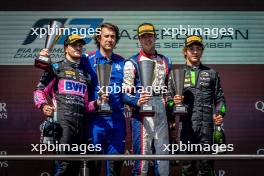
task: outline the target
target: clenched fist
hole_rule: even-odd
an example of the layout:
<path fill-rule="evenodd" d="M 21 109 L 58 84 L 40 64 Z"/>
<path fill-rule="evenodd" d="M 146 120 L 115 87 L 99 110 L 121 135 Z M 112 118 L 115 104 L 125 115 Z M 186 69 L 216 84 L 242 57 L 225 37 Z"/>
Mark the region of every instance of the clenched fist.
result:
<path fill-rule="evenodd" d="M 45 48 L 41 50 L 39 54 L 40 56 L 49 57 L 49 50 L 46 48 Z"/>
<path fill-rule="evenodd" d="M 217 125 L 221 125 L 223 121 L 223 116 L 221 115 L 214 115 L 213 118 L 215 124 Z"/>
<path fill-rule="evenodd" d="M 145 103 L 148 102 L 151 96 L 150 93 L 149 93 L 145 91 L 143 91 L 140 95 L 140 97 L 137 103 L 138 106 L 140 106 Z"/>
<path fill-rule="evenodd" d="M 55 112 L 55 107 L 48 105 L 44 105 L 42 109 L 42 111 L 44 114 L 44 115 L 49 117 L 53 116 L 54 110 Z"/>
<path fill-rule="evenodd" d="M 182 104 L 184 97 L 185 96 L 175 95 L 173 98 L 174 105 L 175 104 Z"/>

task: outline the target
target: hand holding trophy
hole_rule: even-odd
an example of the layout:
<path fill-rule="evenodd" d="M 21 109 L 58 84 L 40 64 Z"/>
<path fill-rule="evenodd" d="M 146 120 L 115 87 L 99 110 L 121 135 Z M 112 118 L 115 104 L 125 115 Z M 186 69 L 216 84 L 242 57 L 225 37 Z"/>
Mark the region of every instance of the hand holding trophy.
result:
<path fill-rule="evenodd" d="M 147 92 L 149 87 L 151 87 L 154 79 L 154 76 L 155 62 L 150 60 L 144 60 L 139 62 L 139 75 L 141 83 L 144 89 L 144 92 Z M 140 106 L 140 113 L 146 115 L 153 115 L 155 112 L 154 106 L 151 105 L 147 102 Z M 152 94 L 152 92 L 148 92 L 148 94 Z M 151 88 L 150 90 L 152 90 Z"/>
<path fill-rule="evenodd" d="M 172 76 L 173 82 L 175 89 L 175 91 L 177 96 L 181 96 L 182 98 L 183 92 L 184 83 L 185 73 L 183 69 L 175 69 L 173 70 L 172 71 Z M 178 103 L 177 105 L 176 103 L 173 109 L 173 113 L 176 114 L 186 114 L 187 112 L 187 107 L 181 103 Z"/>
<path fill-rule="evenodd" d="M 57 41 L 60 37 L 62 33 L 63 29 L 63 24 L 59 22 L 54 20 L 55 21 L 51 21 L 49 25 L 53 32 L 52 34 L 48 34 L 46 38 L 45 45 L 45 47 L 44 48 L 48 50 L 44 50 L 48 53 L 48 51 L 51 51 Z M 51 61 L 50 57 L 46 54 L 45 55 L 41 55 L 35 59 L 35 61 L 34 66 L 41 69 L 46 70 L 48 70 L 50 67 Z"/>
<path fill-rule="evenodd" d="M 96 64 L 97 77 L 100 88 L 100 90 L 103 90 L 97 94 L 106 94 L 104 95 L 109 96 L 108 88 L 110 81 L 111 74 L 112 70 L 112 68 L 110 64 L 98 64 L 97 66 Z M 110 105 L 105 101 L 101 101 L 103 102 L 99 105 L 98 112 L 99 113 L 103 113 L 110 114 L 112 113 L 112 109 Z"/>

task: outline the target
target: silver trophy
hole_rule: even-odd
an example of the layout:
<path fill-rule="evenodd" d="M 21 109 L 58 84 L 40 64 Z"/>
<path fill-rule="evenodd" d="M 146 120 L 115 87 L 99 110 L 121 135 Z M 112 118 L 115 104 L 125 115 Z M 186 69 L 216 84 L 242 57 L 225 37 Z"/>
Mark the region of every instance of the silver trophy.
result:
<path fill-rule="evenodd" d="M 98 81 L 100 88 L 103 92 L 101 92 L 107 95 L 105 96 L 109 96 L 108 88 L 110 81 L 111 74 L 112 70 L 112 68 L 110 64 L 97 64 L 96 67 Z M 109 114 L 112 113 L 112 109 L 110 105 L 106 102 L 103 101 L 101 105 L 100 105 L 98 109 L 98 113 L 105 113 Z"/>
<path fill-rule="evenodd" d="M 139 62 L 139 75 L 141 83 L 144 89 L 145 90 L 147 91 L 150 86 L 151 88 L 154 78 L 154 76 L 155 62 L 150 60 L 144 60 Z M 143 114 L 148 115 L 153 115 L 155 112 L 155 108 L 147 102 L 142 105 L 141 105 L 140 109 L 140 113 Z M 153 93 L 151 92 L 150 92 L 151 94 Z"/>
<path fill-rule="evenodd" d="M 50 35 L 48 34 L 45 41 L 45 48 L 49 49 L 49 51 L 53 51 L 52 50 L 55 44 L 60 37 L 63 31 L 63 24 L 61 22 L 57 21 L 53 20 L 55 21 L 50 21 L 49 25 L 52 32 L 52 34 Z M 41 56 L 40 56 L 35 59 L 35 60 L 34 66 L 36 67 L 44 70 L 48 70 L 50 68 L 51 60 L 49 57 Z"/>
<path fill-rule="evenodd" d="M 185 75 L 185 71 L 182 69 L 175 69 L 173 70 L 172 71 L 172 77 L 176 95 L 180 95 L 181 96 L 183 95 L 183 91 Z M 181 104 L 177 104 L 174 106 L 173 113 L 178 114 L 186 114 L 187 112 L 187 107 L 185 105 Z"/>

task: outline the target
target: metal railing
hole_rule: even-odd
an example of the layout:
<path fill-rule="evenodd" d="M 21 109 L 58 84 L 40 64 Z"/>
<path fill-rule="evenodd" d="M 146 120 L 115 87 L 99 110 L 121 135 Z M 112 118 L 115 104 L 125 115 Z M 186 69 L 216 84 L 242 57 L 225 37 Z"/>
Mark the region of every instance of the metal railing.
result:
<path fill-rule="evenodd" d="M 0 155 L 0 160 L 74 160 L 89 161 L 108 160 L 205 160 L 203 159 L 212 160 L 264 160 L 264 155 L 231 155 L 224 154 L 220 155 Z"/>
<path fill-rule="evenodd" d="M 89 169 L 87 166 L 87 161 L 109 160 L 205 160 L 203 159 L 212 160 L 264 160 L 264 155 L 227 155 L 223 154 L 225 155 L 0 155 L 0 161 L 3 160 L 57 160 L 63 160 L 82 161 L 82 166 L 80 169 L 80 176 L 89 176 Z"/>

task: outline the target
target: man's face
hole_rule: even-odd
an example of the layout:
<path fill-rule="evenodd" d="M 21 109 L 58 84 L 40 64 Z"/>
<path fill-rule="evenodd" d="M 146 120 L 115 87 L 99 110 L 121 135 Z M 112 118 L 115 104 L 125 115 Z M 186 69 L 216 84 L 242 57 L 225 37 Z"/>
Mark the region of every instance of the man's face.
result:
<path fill-rule="evenodd" d="M 75 42 L 65 47 L 65 51 L 67 55 L 68 54 L 72 59 L 80 59 L 81 55 L 82 55 L 83 45 L 82 43 L 77 41 L 78 42 Z"/>
<path fill-rule="evenodd" d="M 105 50 L 113 50 L 116 44 L 116 35 L 114 31 L 108 28 L 105 27 L 101 29 L 101 34 L 99 38 L 97 39 L 100 44 L 100 48 L 104 49 Z"/>
<path fill-rule="evenodd" d="M 197 44 L 196 44 L 195 43 L 187 47 L 185 51 L 184 50 L 184 55 L 185 55 L 187 60 L 191 63 L 194 64 L 199 63 L 203 52 L 203 47 L 201 45 Z"/>
<path fill-rule="evenodd" d="M 154 34 L 144 34 L 140 36 L 139 39 L 141 45 L 143 50 L 149 52 L 153 50 L 155 50 L 155 43 L 156 39 Z"/>

